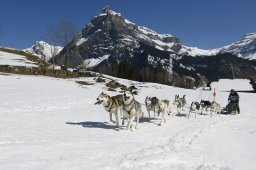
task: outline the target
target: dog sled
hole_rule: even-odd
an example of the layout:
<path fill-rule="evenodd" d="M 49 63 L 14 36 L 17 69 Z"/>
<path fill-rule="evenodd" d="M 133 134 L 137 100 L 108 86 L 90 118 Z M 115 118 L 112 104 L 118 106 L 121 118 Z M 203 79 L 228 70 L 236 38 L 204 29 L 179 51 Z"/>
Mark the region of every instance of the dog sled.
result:
<path fill-rule="evenodd" d="M 235 112 L 236 113 L 234 114 L 239 113 L 238 103 L 234 102 L 229 102 L 227 106 L 221 110 L 221 114 L 231 114 Z"/>

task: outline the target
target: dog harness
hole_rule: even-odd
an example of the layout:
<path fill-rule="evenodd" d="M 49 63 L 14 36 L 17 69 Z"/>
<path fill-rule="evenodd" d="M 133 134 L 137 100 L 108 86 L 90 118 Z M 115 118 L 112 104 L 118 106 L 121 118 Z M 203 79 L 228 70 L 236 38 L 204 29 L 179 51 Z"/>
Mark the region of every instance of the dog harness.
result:
<path fill-rule="evenodd" d="M 110 107 L 109 108 L 107 111 L 109 112 L 110 111 L 113 104 L 113 100 L 111 99 L 112 102 L 109 103 L 108 106 L 104 106 L 106 107 Z M 110 106 L 110 104 L 111 104 L 111 105 Z"/>
<path fill-rule="evenodd" d="M 134 99 L 133 99 L 130 104 L 133 102 L 133 104 L 129 110 L 126 110 L 125 105 L 123 105 L 123 109 L 128 112 L 129 116 L 131 111 L 131 110 L 135 104 Z"/>

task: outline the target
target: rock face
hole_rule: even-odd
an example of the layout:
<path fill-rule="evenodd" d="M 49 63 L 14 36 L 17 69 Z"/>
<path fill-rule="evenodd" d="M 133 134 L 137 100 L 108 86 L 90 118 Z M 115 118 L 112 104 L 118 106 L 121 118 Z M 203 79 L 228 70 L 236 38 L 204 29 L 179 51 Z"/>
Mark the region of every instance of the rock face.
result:
<path fill-rule="evenodd" d="M 222 59 L 228 68 L 233 63 L 232 67 L 239 72 L 236 72 L 236 76 L 240 78 L 256 78 L 243 73 L 240 66 L 244 61 L 250 68 L 255 66 L 255 62 L 248 63 L 244 59 L 240 58 L 238 63 L 234 63 L 235 60 L 229 58 L 238 58 L 230 54 L 223 53 L 231 51 L 234 55 L 238 46 L 226 46 L 225 49 L 204 50 L 193 47 L 188 47 L 182 44 L 179 39 L 172 35 L 168 34 L 159 34 L 148 28 L 134 24 L 126 19 L 119 13 L 112 11 L 109 7 L 105 7 L 100 14 L 92 18 L 91 22 L 85 26 L 83 30 L 53 59 L 59 65 L 63 65 L 68 47 L 69 54 L 68 59 L 68 67 L 85 68 L 120 77 L 144 81 L 151 81 L 191 88 L 192 87 L 204 84 L 208 81 L 212 81 L 218 78 L 232 78 L 232 75 L 224 71 L 215 71 L 223 69 L 223 65 L 219 65 L 222 61 L 221 57 L 227 57 Z M 255 41 L 252 41 L 250 47 L 241 47 L 239 53 L 248 54 L 255 50 Z M 255 69 L 248 70 L 251 73 L 256 73 Z M 253 35 L 246 39 L 256 39 Z M 196 56 L 206 56 L 204 57 L 194 57 Z M 216 77 L 211 75 L 216 73 Z M 244 70 L 249 69 L 244 67 Z"/>
<path fill-rule="evenodd" d="M 112 11 L 109 7 L 105 7 L 102 11 L 102 13 L 94 17 L 91 21 L 91 23 L 87 24 L 80 34 L 76 36 L 72 42 L 68 45 L 70 52 L 69 63 L 69 67 L 78 67 L 82 66 L 87 63 L 86 60 L 90 60 L 98 58 L 103 58 L 109 62 L 118 61 L 128 60 L 132 58 L 139 53 L 142 53 L 141 44 L 155 48 L 163 51 L 167 51 L 171 53 L 177 52 L 181 48 L 181 44 L 178 38 L 168 34 L 164 35 L 163 34 L 159 34 L 147 28 L 139 26 L 131 22 L 124 18 L 120 14 Z M 65 53 L 64 49 L 55 59 L 58 64 L 62 64 Z M 92 67 L 96 65 L 90 64 L 89 66 Z M 107 58 L 102 56 L 110 56 Z"/>

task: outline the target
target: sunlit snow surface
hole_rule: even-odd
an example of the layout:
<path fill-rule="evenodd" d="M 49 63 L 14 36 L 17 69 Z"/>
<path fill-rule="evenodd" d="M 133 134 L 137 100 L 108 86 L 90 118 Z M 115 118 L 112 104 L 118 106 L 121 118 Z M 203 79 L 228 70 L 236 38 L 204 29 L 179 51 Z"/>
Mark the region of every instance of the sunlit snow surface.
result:
<path fill-rule="evenodd" d="M 240 97 L 241 115 L 215 115 L 211 118 L 209 114 L 199 115 L 195 118 L 193 113 L 189 120 L 186 116 L 189 110 L 182 111 L 180 115 L 167 116 L 167 122 L 158 127 L 159 117 L 157 117 L 148 122 L 145 106 L 142 106 L 146 117 L 142 119 L 138 130 L 133 132 L 122 129 L 118 130 L 109 121 L 109 117 L 103 107 L 94 104 L 98 95 L 103 91 L 111 95 L 115 95 L 119 92 L 109 92 L 103 83 L 96 83 L 93 77 L 77 79 L 58 79 L 49 77 L 16 75 L 0 73 L 0 92 L 1 96 L 0 103 L 0 170 L 57 169 L 109 169 L 113 170 L 126 169 L 160 169 L 189 170 L 193 169 L 206 170 L 254 170 L 256 157 L 256 103 L 255 105 L 256 95 L 252 93 L 239 93 Z M 146 96 L 156 96 L 162 99 L 174 100 L 174 94 L 186 95 L 188 107 L 192 101 L 209 96 L 212 100 L 212 91 L 191 90 L 150 83 L 143 83 L 125 80 L 117 79 L 121 83 L 138 87 L 139 94 L 134 97 L 143 104 Z M 216 101 L 224 107 L 227 103 L 228 92 L 217 91 Z M 95 83 L 94 85 L 82 86 L 74 82 L 77 80 Z M 218 81 L 218 87 L 222 87 L 224 81 Z M 231 80 L 230 84 L 224 83 L 230 87 L 234 86 Z"/>
<path fill-rule="evenodd" d="M 35 67 L 39 67 L 35 63 L 31 61 L 26 59 L 25 56 L 18 55 L 14 54 L 1 51 L 0 52 L 0 65 L 3 65 L 18 66 Z"/>

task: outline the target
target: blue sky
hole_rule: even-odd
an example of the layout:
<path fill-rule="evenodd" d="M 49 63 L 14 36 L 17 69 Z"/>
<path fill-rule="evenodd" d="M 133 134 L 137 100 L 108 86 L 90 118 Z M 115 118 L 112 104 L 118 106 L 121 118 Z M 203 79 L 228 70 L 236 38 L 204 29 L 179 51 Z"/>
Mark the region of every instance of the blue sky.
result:
<path fill-rule="evenodd" d="M 92 17 L 100 13 L 102 9 L 105 5 L 109 5 L 114 11 L 119 12 L 127 19 L 139 25 L 148 27 L 159 33 L 169 33 L 179 38 L 185 44 L 189 46 L 194 46 L 205 49 L 210 49 L 224 46 L 240 39 L 247 33 L 256 32 L 256 0 L 2 0 L 0 8 L 0 29 L 1 27 L 0 45 L 20 49 L 32 46 L 37 40 L 41 40 L 45 32 L 45 27 L 55 25 L 62 20 L 67 20 L 73 22 L 77 27 L 80 32 L 85 24 L 89 23 Z"/>

